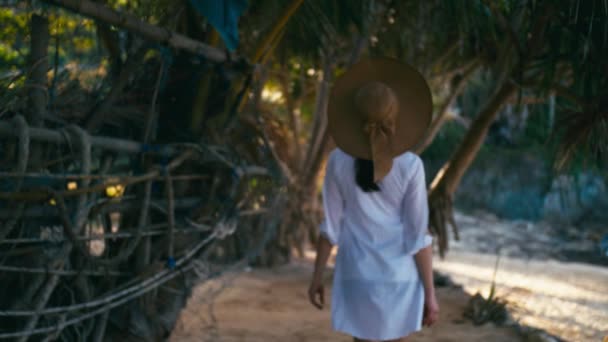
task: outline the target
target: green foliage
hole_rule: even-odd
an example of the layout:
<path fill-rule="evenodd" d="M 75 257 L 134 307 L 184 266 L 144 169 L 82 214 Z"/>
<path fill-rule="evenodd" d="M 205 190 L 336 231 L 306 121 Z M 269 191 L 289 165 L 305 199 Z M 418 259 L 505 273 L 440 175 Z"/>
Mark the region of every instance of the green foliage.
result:
<path fill-rule="evenodd" d="M 29 22 L 29 15 L 24 12 L 20 12 L 11 8 L 0 8 L 0 67 L 0 72 L 8 70 L 17 70 L 17 68 L 22 67 L 25 63 L 28 49 L 29 39 L 26 34 L 29 30 L 28 24 Z"/>
<path fill-rule="evenodd" d="M 49 49 L 49 57 L 59 59 L 50 63 L 62 66 L 74 61 L 81 63 L 93 63 L 99 61 L 99 55 L 95 25 L 94 21 L 57 9 L 51 9 L 45 12 L 49 19 L 49 30 L 51 37 Z M 0 73 L 12 70 L 25 69 L 29 51 L 30 37 L 29 22 L 32 11 L 16 8 L 0 8 Z"/>

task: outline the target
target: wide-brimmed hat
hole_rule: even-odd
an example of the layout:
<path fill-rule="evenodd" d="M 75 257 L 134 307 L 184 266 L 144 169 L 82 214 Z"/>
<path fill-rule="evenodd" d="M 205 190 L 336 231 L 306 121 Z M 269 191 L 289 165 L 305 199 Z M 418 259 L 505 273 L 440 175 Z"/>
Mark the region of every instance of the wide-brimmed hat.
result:
<path fill-rule="evenodd" d="M 359 158 L 373 160 L 374 164 L 374 182 L 379 181 L 391 170 L 393 158 L 414 147 L 423 137 L 431 121 L 432 113 L 432 99 L 430 90 L 423 76 L 411 66 L 391 58 L 382 57 L 364 59 L 354 65 L 335 81 L 331 91 L 327 111 L 329 132 L 337 146 L 349 155 Z"/>

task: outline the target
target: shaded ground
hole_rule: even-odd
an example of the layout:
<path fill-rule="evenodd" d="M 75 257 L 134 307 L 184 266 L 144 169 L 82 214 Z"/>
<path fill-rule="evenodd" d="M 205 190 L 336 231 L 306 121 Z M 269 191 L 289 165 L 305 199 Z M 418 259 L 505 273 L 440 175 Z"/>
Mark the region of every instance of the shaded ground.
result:
<path fill-rule="evenodd" d="M 171 338 L 172 342 L 183 341 L 254 341 L 295 341 L 304 342 L 335 341 L 351 342 L 351 337 L 331 331 L 329 307 L 319 312 L 308 303 L 306 292 L 312 269 L 312 263 L 308 261 L 301 261 L 272 270 L 256 270 L 201 286 L 196 289 L 181 317 Z M 468 300 L 469 296 L 457 287 L 438 288 L 438 294 L 441 307 L 441 316 L 438 324 L 415 335 L 412 341 L 489 341 L 504 342 L 521 340 L 513 328 L 497 327 L 489 324 L 479 328 L 462 319 L 462 312 Z M 219 294 L 214 305 L 214 310 L 217 326 L 215 330 L 210 327 L 213 322 L 209 313 L 209 294 L 223 286 L 222 281 L 227 281 L 232 284 Z M 327 290 L 331 289 L 331 275 L 328 271 L 326 279 Z"/>

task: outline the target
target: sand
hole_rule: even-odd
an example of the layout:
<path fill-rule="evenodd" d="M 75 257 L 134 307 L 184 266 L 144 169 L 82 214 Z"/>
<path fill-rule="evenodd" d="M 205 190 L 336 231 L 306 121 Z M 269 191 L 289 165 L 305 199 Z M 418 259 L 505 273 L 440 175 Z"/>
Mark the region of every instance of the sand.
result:
<path fill-rule="evenodd" d="M 451 241 L 451 249 L 444 261 L 435 257 L 434 268 L 449 276 L 463 287 L 437 288 L 441 310 L 440 323 L 411 337 L 411 341 L 522 341 L 515 327 L 497 327 L 490 324 L 478 328 L 462 318 L 462 312 L 470 296 L 478 291 L 487 296 L 492 280 L 497 250 L 502 255 L 496 279 L 496 294 L 507 302 L 507 306 L 514 320 L 533 329 L 541 329 L 565 341 L 590 342 L 601 341 L 608 336 L 608 268 L 604 267 L 608 261 L 599 257 L 589 258 L 597 249 L 591 234 L 574 232 L 572 227 L 558 227 L 547 223 L 501 220 L 489 214 L 466 215 L 457 211 L 456 220 L 460 228 L 461 241 Z M 350 341 L 349 337 L 331 331 L 329 307 L 319 312 L 308 303 L 306 293 L 315 251 L 307 251 L 307 258 L 273 270 L 256 269 L 249 272 L 229 275 L 196 288 L 173 333 L 171 341 Z M 213 307 L 216 321 L 212 319 L 209 309 L 209 298 L 216 298 Z M 527 337 L 528 341 L 557 341 L 550 338 Z M 227 282 L 229 286 L 211 296 L 216 289 L 223 287 Z M 328 272 L 326 282 L 329 291 L 331 276 Z"/>
<path fill-rule="evenodd" d="M 312 268 L 310 260 L 301 260 L 272 270 L 257 269 L 234 275 L 229 275 L 197 287 L 188 303 L 187 308 L 183 311 L 170 340 L 174 342 L 181 341 L 297 341 L 303 342 L 322 341 L 352 341 L 351 337 L 332 331 L 330 323 L 330 307 L 320 311 L 310 305 L 306 294 Z M 462 312 L 469 297 L 460 287 L 444 287 L 437 290 L 440 307 L 440 321 L 430 328 L 426 328 L 412 336 L 411 341 L 522 341 L 513 327 L 497 327 L 492 324 L 477 327 L 462 318 Z M 326 277 L 326 289 L 331 291 L 331 270 Z M 210 307 L 210 299 L 216 290 L 224 287 L 215 298 L 214 304 Z M 209 313 L 213 308 L 214 319 Z"/>

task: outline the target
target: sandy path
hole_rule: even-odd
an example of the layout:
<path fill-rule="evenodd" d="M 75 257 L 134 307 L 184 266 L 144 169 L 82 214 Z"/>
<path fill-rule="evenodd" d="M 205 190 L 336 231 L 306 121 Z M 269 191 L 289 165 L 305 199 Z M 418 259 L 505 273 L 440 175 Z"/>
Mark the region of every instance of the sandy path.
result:
<path fill-rule="evenodd" d="M 451 249 L 445 260 L 435 259 L 435 269 L 451 276 L 456 283 L 463 285 L 464 292 L 457 288 L 438 288 L 438 294 L 441 307 L 441 323 L 418 334 L 411 341 L 516 341 L 521 340 L 513 330 L 491 326 L 475 327 L 461 319 L 461 314 L 470 294 L 477 292 L 488 295 L 498 247 L 502 255 L 496 281 L 498 296 L 506 299 L 512 316 L 522 324 L 542 329 L 567 341 L 598 342 L 608 335 L 608 268 L 581 263 L 565 262 L 570 254 L 592 255 L 596 247 L 592 239 L 573 228 L 567 230 L 572 232 L 564 236 L 557 228 L 545 223 L 500 220 L 490 215 L 471 216 L 456 212 L 456 220 L 460 228 L 461 241 L 451 241 Z M 351 341 L 346 336 L 331 332 L 329 310 L 317 311 L 307 303 L 306 290 L 312 266 L 310 261 L 315 253 L 309 250 L 308 261 L 282 267 L 275 270 L 259 270 L 235 276 L 231 287 L 220 293 L 215 304 L 217 334 L 213 337 L 210 319 L 204 299 L 220 282 L 197 287 L 172 336 L 172 341 L 204 341 L 208 335 L 210 341 Z M 608 261 L 597 259 L 604 264 Z"/>
<path fill-rule="evenodd" d="M 307 301 L 306 291 L 312 268 L 311 262 L 302 261 L 273 270 L 257 270 L 237 275 L 230 280 L 230 286 L 219 294 L 214 305 L 214 311 L 217 322 L 216 329 L 212 329 L 208 303 L 205 299 L 218 287 L 222 285 L 220 280 L 196 288 L 173 333 L 170 341 L 299 341 L 303 342 L 334 341 L 351 341 L 350 337 L 331 331 L 329 307 L 321 312 L 313 308 Z M 497 327 L 490 324 L 482 327 L 475 327 L 460 317 L 468 297 L 460 288 L 438 288 L 438 295 L 441 307 L 440 323 L 415 335 L 412 341 L 520 341 L 518 335 L 511 328 Z M 331 275 L 327 274 L 327 289 L 331 288 Z"/>

